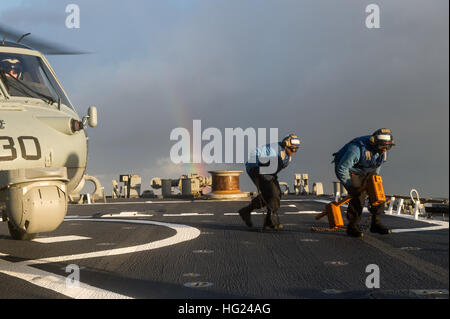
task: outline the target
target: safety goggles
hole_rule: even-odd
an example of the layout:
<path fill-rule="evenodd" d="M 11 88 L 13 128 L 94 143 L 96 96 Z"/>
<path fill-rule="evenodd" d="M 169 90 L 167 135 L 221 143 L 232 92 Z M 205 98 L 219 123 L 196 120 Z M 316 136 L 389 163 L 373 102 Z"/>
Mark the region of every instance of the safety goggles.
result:
<path fill-rule="evenodd" d="M 383 142 L 379 143 L 377 143 L 377 148 L 381 150 L 390 150 L 395 144 L 391 142 Z"/>

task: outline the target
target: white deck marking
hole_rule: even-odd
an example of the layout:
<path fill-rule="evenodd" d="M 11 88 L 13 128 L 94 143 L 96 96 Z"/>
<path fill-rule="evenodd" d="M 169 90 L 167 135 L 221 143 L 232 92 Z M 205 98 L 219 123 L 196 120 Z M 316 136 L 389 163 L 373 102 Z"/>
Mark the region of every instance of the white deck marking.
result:
<path fill-rule="evenodd" d="M 122 218 L 139 217 L 151 217 L 154 215 L 150 214 L 145 214 L 137 212 L 122 212 L 118 214 L 104 214 L 99 217 L 102 218 Z"/>
<path fill-rule="evenodd" d="M 197 238 L 200 234 L 200 230 L 191 226 L 145 220 L 123 220 L 105 219 L 87 218 L 83 219 L 81 218 L 76 220 L 81 221 L 104 222 L 113 222 L 122 223 L 124 222 L 134 224 L 143 224 L 160 226 L 169 227 L 177 232 L 174 236 L 157 241 L 135 246 L 106 250 L 88 253 L 53 257 L 35 260 L 25 261 L 24 263 L 31 264 L 40 264 L 62 262 L 85 259 L 120 255 L 151 250 L 167 246 L 174 245 L 179 243 Z"/>
<path fill-rule="evenodd" d="M 415 220 L 414 216 L 404 215 L 397 215 L 385 214 L 388 216 L 398 217 L 426 223 L 434 225 L 435 226 L 401 229 L 392 229 L 393 233 L 418 232 L 419 231 L 431 231 L 438 230 L 449 229 L 449 222 L 444 221 L 430 220 L 422 218 Z M 313 199 L 285 199 L 280 202 L 315 202 L 327 204 L 331 202 L 331 200 Z M 314 214 L 318 214 L 322 211 L 299 211 L 297 212 L 285 212 L 284 215 L 291 215 Z M 224 216 L 233 216 L 238 215 L 237 213 L 225 213 Z M 365 206 L 362 212 L 367 214 L 371 212 Z M 283 207 L 291 207 L 291 205 L 283 205 Z M 342 208 L 348 207 L 347 205 L 343 205 Z"/>
<path fill-rule="evenodd" d="M 296 212 L 286 212 L 283 214 L 288 215 L 294 215 L 311 214 L 319 214 L 322 212 L 320 211 L 298 211 Z"/>
<path fill-rule="evenodd" d="M 79 288 L 68 288 L 66 285 L 66 277 L 60 276 L 40 270 L 29 266 L 63 262 L 93 258 L 114 256 L 139 252 L 147 251 L 176 244 L 197 238 L 200 234 L 200 230 L 191 226 L 145 220 L 134 220 L 90 218 L 69 218 L 68 220 L 86 221 L 91 222 L 109 222 L 154 225 L 159 226 L 168 227 L 176 231 L 176 234 L 168 238 L 140 245 L 99 251 L 95 252 L 52 257 L 34 260 L 28 260 L 21 262 L 13 263 L 0 259 L 0 272 L 21 279 L 25 280 L 32 284 L 49 289 L 72 298 L 90 299 L 93 298 L 130 298 L 130 297 L 94 287 L 81 283 Z M 7 256 L 7 255 L 0 253 L 0 256 Z"/>
<path fill-rule="evenodd" d="M 143 204 L 168 204 L 187 203 L 191 203 L 194 201 L 147 201 L 141 202 L 143 201 L 139 201 L 135 202 L 112 202 L 106 203 L 100 202 L 102 203 L 80 204 L 70 204 L 68 205 L 81 206 L 87 206 L 98 205 L 96 206 L 105 205 L 131 205 L 138 204 L 136 205 Z"/>
<path fill-rule="evenodd" d="M 162 204 L 168 204 L 175 203 L 173 204 L 180 203 L 191 203 L 194 201 L 146 201 L 145 203 L 157 204 L 161 203 Z M 129 203 L 130 204 L 133 202 Z"/>
<path fill-rule="evenodd" d="M 163 214 L 163 216 L 168 217 L 178 217 L 195 216 L 214 216 L 214 214 L 207 213 L 201 214 L 203 213 L 182 213 L 180 214 Z"/>
<path fill-rule="evenodd" d="M 392 233 L 402 233 L 409 232 L 428 231 L 449 229 L 449 222 L 425 219 L 421 218 L 417 220 L 414 219 L 414 216 L 402 215 L 397 215 L 385 214 L 389 216 L 404 218 L 409 219 L 413 221 L 418 221 L 434 225 L 436 226 L 424 227 L 413 228 L 401 229 L 392 229 Z M 323 211 L 298 211 L 296 212 L 285 212 L 284 215 L 295 215 L 314 214 L 318 214 Z M 308 202 L 314 201 L 322 203 L 329 203 L 332 201 L 320 200 L 316 200 L 312 199 L 310 200 L 284 200 L 287 201 L 310 201 Z M 234 216 L 239 215 L 238 213 L 224 213 L 225 216 Z M 369 210 L 365 207 L 363 210 L 363 214 L 370 214 Z M 261 213 L 252 212 L 252 215 L 261 215 Z M 345 208 L 346 206 L 344 205 L 341 207 Z"/>
<path fill-rule="evenodd" d="M 46 244 L 51 243 L 55 243 L 73 241 L 82 240 L 93 239 L 89 237 L 77 236 L 73 235 L 71 236 L 60 236 L 56 237 L 38 238 L 34 239 L 33 242 L 44 243 Z"/>
<path fill-rule="evenodd" d="M 430 220 L 424 218 L 414 219 L 414 216 L 404 215 L 400 215 L 386 214 L 387 216 L 391 216 L 395 217 L 404 218 L 414 221 L 422 222 L 434 225 L 436 226 L 424 227 L 413 228 L 399 229 L 392 229 L 392 233 L 418 232 L 419 231 L 429 231 L 449 229 L 449 222 L 444 221 Z M 293 202 L 311 201 L 329 204 L 332 201 L 321 200 L 317 200 L 313 199 L 311 200 L 281 200 L 284 201 L 295 201 Z M 370 213 L 366 207 L 363 209 L 363 213 Z M 304 214 L 309 213 L 313 213 L 315 212 L 306 212 L 305 210 Z M 299 212 L 295 213 L 293 214 L 299 214 Z M 317 214 L 321 212 L 316 212 Z M 289 213 L 284 213 L 287 214 Z"/>
<path fill-rule="evenodd" d="M 237 216 L 240 214 L 238 213 L 224 213 L 224 216 Z M 265 213 L 259 212 L 251 212 L 251 215 L 262 215 Z"/>
<path fill-rule="evenodd" d="M 427 231 L 440 230 L 449 229 L 449 222 L 441 221 L 434 220 L 432 221 L 425 219 L 417 219 L 419 220 L 414 219 L 414 216 L 389 215 L 387 216 L 390 216 L 404 218 L 409 219 L 413 221 L 417 221 L 435 225 L 435 226 L 406 229 L 393 229 L 392 232 L 395 233 L 414 232 L 423 231 Z"/>
<path fill-rule="evenodd" d="M 240 200 L 239 201 L 235 200 L 211 200 L 213 199 L 205 200 L 191 200 L 169 201 L 148 201 L 126 202 L 113 202 L 105 203 L 79 204 L 69 204 L 72 205 L 80 206 L 87 205 L 130 205 L 138 204 L 136 205 L 143 204 L 171 204 L 194 203 L 201 203 L 224 202 L 246 202 L 250 201 L 250 198 L 246 199 Z M 331 200 L 309 199 L 282 199 L 281 202 L 314 202 L 329 203 Z"/>
<path fill-rule="evenodd" d="M 130 299 L 130 297 L 105 290 L 88 285 L 81 282 L 79 283 L 79 287 L 71 287 L 66 285 L 66 277 L 47 272 L 33 267 L 31 267 L 24 263 L 15 263 L 0 259 L 0 272 L 13 277 L 19 278 L 37 286 L 48 289 L 72 298 L 81 299 Z M 82 272 L 80 278 L 82 280 Z"/>
<path fill-rule="evenodd" d="M 330 200 L 313 199 L 293 199 L 289 200 L 287 199 L 283 199 L 285 200 L 281 200 L 281 202 L 316 202 L 325 203 L 327 204 L 331 202 Z"/>
<path fill-rule="evenodd" d="M 399 215 L 385 214 L 389 216 L 404 218 L 414 221 L 422 222 L 434 225 L 429 227 L 422 227 L 402 229 L 392 229 L 392 233 L 418 232 L 419 231 L 429 231 L 449 229 L 449 222 L 444 221 L 430 220 L 424 218 L 414 219 L 414 216 L 404 215 Z M 294 199 L 292 200 L 280 200 L 287 202 L 312 202 L 310 201 L 316 202 L 323 203 L 327 204 L 331 202 L 330 200 L 306 199 Z M 321 213 L 318 211 L 316 212 L 312 211 L 300 211 L 298 212 L 287 212 L 283 214 L 288 215 L 295 215 L 308 214 L 312 214 Z M 363 210 L 363 213 L 370 213 L 366 206 Z M 342 208 L 347 207 L 347 205 L 343 205 Z"/>

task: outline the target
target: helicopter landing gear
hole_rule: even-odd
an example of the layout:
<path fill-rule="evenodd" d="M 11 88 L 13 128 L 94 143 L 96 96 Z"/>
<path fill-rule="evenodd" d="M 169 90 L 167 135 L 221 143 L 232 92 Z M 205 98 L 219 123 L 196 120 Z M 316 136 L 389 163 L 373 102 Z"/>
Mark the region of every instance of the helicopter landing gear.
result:
<path fill-rule="evenodd" d="M 34 239 L 39 234 L 37 233 L 33 234 L 29 234 L 17 228 L 12 222 L 9 221 L 7 222 L 9 231 L 11 236 L 14 240 L 26 241 L 30 241 Z"/>

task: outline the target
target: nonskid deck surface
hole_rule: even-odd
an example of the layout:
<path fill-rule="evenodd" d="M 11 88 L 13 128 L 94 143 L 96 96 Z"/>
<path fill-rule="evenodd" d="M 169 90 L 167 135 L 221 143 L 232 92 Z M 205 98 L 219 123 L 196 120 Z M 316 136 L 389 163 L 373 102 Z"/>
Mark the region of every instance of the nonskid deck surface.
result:
<path fill-rule="evenodd" d="M 448 223 L 436 220 L 421 221 L 383 214 L 382 222 L 394 230 L 393 234 L 385 236 L 366 232 L 364 239 L 349 238 L 344 232 L 313 232 L 312 227 L 328 227 L 326 218 L 316 221 L 314 216 L 323 209 L 328 199 L 288 197 L 282 201 L 279 217 L 284 226 L 284 230 L 267 232 L 256 231 L 263 225 L 262 211 L 256 211 L 251 215 L 256 229 L 247 228 L 236 212 L 248 203 L 244 201 L 138 200 L 125 200 L 87 205 L 70 205 L 66 220 L 55 232 L 41 235 L 32 242 L 11 241 L 5 222 L 0 225 L 0 298 L 98 298 L 227 299 L 368 298 L 448 298 L 448 250 L 449 238 Z M 379 288 L 366 286 L 375 283 L 373 265 L 379 270 Z M 364 214 L 362 220 L 363 224 L 370 214 Z"/>

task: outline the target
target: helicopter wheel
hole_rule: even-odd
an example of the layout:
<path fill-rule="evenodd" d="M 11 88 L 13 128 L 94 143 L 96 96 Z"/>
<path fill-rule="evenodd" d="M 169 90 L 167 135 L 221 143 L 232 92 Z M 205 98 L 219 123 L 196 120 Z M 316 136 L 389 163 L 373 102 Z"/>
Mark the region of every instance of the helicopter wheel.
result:
<path fill-rule="evenodd" d="M 38 235 L 37 233 L 33 234 L 29 234 L 17 228 L 14 224 L 9 221 L 8 222 L 8 228 L 11 236 L 14 240 L 29 241 L 33 240 Z"/>

